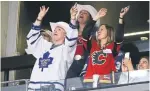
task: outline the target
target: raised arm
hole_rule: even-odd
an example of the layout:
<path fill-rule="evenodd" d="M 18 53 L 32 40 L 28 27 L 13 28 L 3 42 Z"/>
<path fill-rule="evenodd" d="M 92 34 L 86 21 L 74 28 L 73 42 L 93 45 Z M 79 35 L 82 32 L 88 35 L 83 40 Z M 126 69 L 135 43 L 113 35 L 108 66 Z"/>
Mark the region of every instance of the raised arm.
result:
<path fill-rule="evenodd" d="M 35 26 L 40 26 L 41 24 L 41 22 L 48 11 L 49 10 L 49 6 L 46 10 L 45 6 L 41 6 L 43 7 L 40 7 L 40 11 L 36 20 L 34 23 Z"/>
<path fill-rule="evenodd" d="M 76 15 L 78 11 L 76 8 L 76 3 L 70 10 L 70 23 L 69 24 L 70 28 L 73 28 L 69 31 L 68 32 L 68 33 L 66 37 L 67 37 L 68 52 L 67 57 L 66 60 L 67 58 L 67 67 L 69 68 L 71 65 L 73 61 L 74 56 L 77 44 L 78 32 L 76 22 Z M 67 54 L 64 54 L 64 57 L 66 57 L 65 55 Z"/>
<path fill-rule="evenodd" d="M 94 27 L 96 23 L 96 21 L 105 16 L 107 12 L 107 9 L 105 8 L 101 8 L 97 14 L 93 19 L 94 20 L 89 21 L 86 25 L 83 30 L 82 37 L 88 41 L 87 44 L 87 48 L 89 53 L 90 52 L 91 46 L 91 41 L 90 36 L 91 38 L 91 33 L 94 32 Z"/>
<path fill-rule="evenodd" d="M 93 27 L 94 29 L 95 24 L 98 20 L 106 15 L 107 11 L 107 9 L 105 8 L 101 8 L 97 14 L 93 19 L 94 20 L 92 20 L 88 22 L 83 30 L 83 31 L 82 35 L 84 39 L 89 40 L 90 36 L 91 36 L 91 32 L 94 32 Z"/>
<path fill-rule="evenodd" d="M 66 41 L 68 41 L 64 43 L 68 43 L 66 44 L 70 47 L 74 47 L 76 44 L 78 36 L 78 32 L 76 22 L 76 15 L 78 11 L 76 8 L 76 3 L 70 10 L 70 24 L 69 22 L 70 31 L 67 32 L 67 37 L 66 35 L 67 39 Z"/>
<path fill-rule="evenodd" d="M 124 17 L 128 11 L 130 7 L 128 6 L 126 7 L 121 9 L 120 15 L 119 18 L 119 23 L 116 30 L 115 35 L 115 39 L 116 43 L 119 43 L 117 44 L 122 43 L 124 36 Z"/>
<path fill-rule="evenodd" d="M 43 18 L 46 14 L 47 13 L 49 8 L 46 9 L 45 6 L 41 6 L 43 7 L 40 7 L 40 11 L 37 18 L 34 23 L 33 23 L 30 31 L 27 36 L 27 41 L 28 49 L 27 47 L 26 51 L 28 54 L 32 54 L 37 58 L 40 54 L 40 53 L 44 52 L 44 51 L 46 47 L 45 45 L 49 45 L 49 43 L 45 40 L 44 39 L 41 35 L 40 30 L 41 32 L 41 23 Z"/>

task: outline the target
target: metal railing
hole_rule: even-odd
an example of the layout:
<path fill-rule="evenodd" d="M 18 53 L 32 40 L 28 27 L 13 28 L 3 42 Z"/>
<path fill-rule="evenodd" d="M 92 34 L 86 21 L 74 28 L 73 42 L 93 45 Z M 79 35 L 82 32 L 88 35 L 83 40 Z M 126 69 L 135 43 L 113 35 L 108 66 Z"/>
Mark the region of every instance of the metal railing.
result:
<path fill-rule="evenodd" d="M 65 88 L 65 91 L 93 91 L 97 89 L 101 89 L 101 91 L 106 91 L 103 89 L 107 89 L 108 91 L 120 91 L 121 88 L 121 91 L 130 91 L 134 90 L 139 91 L 149 91 L 149 78 L 148 80 L 149 75 L 142 75 L 142 74 L 138 77 L 141 77 L 141 79 L 134 80 L 129 78 L 128 81 L 127 81 L 123 83 L 119 83 L 121 77 L 121 79 L 126 75 L 121 73 L 114 73 L 114 78 L 113 78 L 112 74 L 104 75 L 100 75 L 98 80 L 97 81 L 91 79 L 90 78 L 86 79 L 82 77 L 71 78 L 69 79 L 55 81 L 56 82 L 64 82 L 66 83 L 62 86 Z M 33 89 L 32 86 L 29 87 L 28 88 L 30 81 L 29 79 L 20 79 L 22 80 L 9 81 L 1 82 L 2 87 L 2 91 L 27 91 L 31 88 L 30 87 L 32 88 L 32 91 L 53 91 L 57 91 L 58 88 L 55 83 L 53 83 L 54 81 L 48 81 L 52 83 L 52 84 L 44 84 L 38 83 L 39 85 L 38 90 L 37 89 L 35 90 L 35 86 Z M 96 85 L 98 86 L 94 87 L 93 86 L 94 81 L 98 84 Z M 132 72 L 140 73 L 140 71 L 134 71 Z M 144 70 L 148 72 L 150 71 L 148 70 Z M 114 81 L 112 80 L 114 79 Z M 110 90 L 108 90 L 109 88 Z M 116 90 L 113 90 L 114 89 Z"/>
<path fill-rule="evenodd" d="M 6 87 L 13 87 L 21 85 L 25 85 L 25 91 L 28 91 L 28 87 L 29 79 L 21 79 L 19 80 L 11 81 L 7 81 L 1 82 L 1 87 L 5 89 L 2 89 L 5 90 L 6 89 L 8 91 L 7 89 L 10 89 Z"/>

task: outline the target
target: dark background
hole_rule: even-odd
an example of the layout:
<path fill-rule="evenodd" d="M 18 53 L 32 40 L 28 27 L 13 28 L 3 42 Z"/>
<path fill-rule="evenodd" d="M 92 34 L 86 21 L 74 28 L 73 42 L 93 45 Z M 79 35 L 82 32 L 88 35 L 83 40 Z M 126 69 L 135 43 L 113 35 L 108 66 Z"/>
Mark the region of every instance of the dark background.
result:
<path fill-rule="evenodd" d="M 130 5 L 130 9 L 128 13 L 125 17 L 125 24 L 126 22 L 125 29 L 125 33 L 135 32 L 140 31 L 148 31 L 149 29 L 149 25 L 147 21 L 149 18 L 149 2 L 147 1 L 80 1 L 80 2 L 78 1 L 79 4 L 89 4 L 93 6 L 98 10 L 103 7 L 108 9 L 108 11 L 107 15 L 103 18 L 101 19 L 101 23 L 106 23 L 111 25 L 115 28 L 118 22 L 119 13 L 121 9 L 122 8 L 128 5 Z M 27 10 L 28 19 L 30 19 L 32 23 L 33 22 L 34 22 L 39 12 L 39 7 L 43 5 L 50 7 L 49 11 L 45 17 L 42 24 L 44 28 L 49 28 L 49 22 L 52 21 L 50 22 L 64 21 L 69 22 L 70 18 L 70 14 L 69 11 L 72 5 L 73 6 L 75 2 L 76 1 L 31 1 L 33 2 L 26 1 L 28 2 L 24 2 Z M 131 37 L 127 37 L 126 36 L 125 41 L 131 41 L 140 40 L 140 37 L 143 36 L 149 37 L 147 33 L 146 35 L 136 36 Z"/>

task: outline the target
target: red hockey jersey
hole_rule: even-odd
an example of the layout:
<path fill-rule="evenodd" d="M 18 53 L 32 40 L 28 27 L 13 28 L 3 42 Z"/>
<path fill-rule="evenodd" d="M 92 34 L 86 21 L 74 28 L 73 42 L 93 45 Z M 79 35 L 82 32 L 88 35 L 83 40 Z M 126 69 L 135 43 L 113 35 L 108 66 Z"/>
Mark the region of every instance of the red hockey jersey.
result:
<path fill-rule="evenodd" d="M 84 52 L 87 47 L 87 40 L 85 40 L 82 36 L 78 36 L 77 45 L 77 46 L 76 50 L 75 55 L 79 55 L 83 56 Z M 84 48 L 85 48 L 85 49 L 84 50 Z"/>
<path fill-rule="evenodd" d="M 92 79 L 93 74 L 105 75 L 111 73 L 112 71 L 116 71 L 115 64 L 115 62 L 112 52 L 114 46 L 114 42 L 112 42 L 106 45 L 105 49 L 101 50 L 100 46 L 98 45 L 96 41 L 92 41 L 92 46 L 90 54 L 90 58 L 89 61 L 87 71 L 85 75 L 85 79 Z M 117 52 L 120 48 L 120 46 L 117 46 Z"/>

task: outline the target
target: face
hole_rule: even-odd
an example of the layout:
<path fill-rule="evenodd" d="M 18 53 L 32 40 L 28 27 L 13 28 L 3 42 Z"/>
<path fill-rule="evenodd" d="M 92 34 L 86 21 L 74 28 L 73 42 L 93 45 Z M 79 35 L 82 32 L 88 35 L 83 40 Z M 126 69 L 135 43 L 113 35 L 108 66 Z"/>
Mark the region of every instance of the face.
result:
<path fill-rule="evenodd" d="M 100 26 L 99 30 L 97 32 L 97 36 L 98 40 L 105 39 L 108 37 L 107 30 L 105 26 L 106 25 L 101 25 L 103 26 Z"/>
<path fill-rule="evenodd" d="M 141 69 L 148 69 L 149 67 L 149 63 L 147 59 L 146 58 L 142 58 L 139 63 L 138 67 L 139 71 Z"/>
<path fill-rule="evenodd" d="M 80 11 L 80 12 L 78 16 L 78 22 L 83 24 L 87 24 L 86 23 L 90 18 L 90 13 L 88 11 L 84 10 Z"/>
<path fill-rule="evenodd" d="M 53 39 L 54 41 L 58 41 L 63 39 L 64 41 L 66 34 L 66 33 L 64 29 L 58 26 L 57 26 L 54 31 L 53 34 Z"/>

